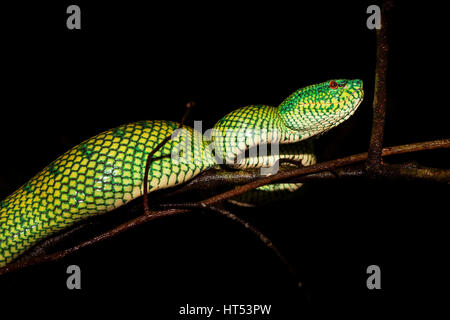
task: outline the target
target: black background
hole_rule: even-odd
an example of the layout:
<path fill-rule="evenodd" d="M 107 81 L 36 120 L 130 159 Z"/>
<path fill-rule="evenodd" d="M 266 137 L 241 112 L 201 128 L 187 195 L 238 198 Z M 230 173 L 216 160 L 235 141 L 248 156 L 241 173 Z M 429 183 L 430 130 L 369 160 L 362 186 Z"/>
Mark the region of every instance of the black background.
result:
<path fill-rule="evenodd" d="M 93 135 L 120 124 L 143 119 L 180 120 L 186 101 L 197 102 L 189 120 L 203 120 L 204 130 L 232 109 L 249 104 L 277 105 L 294 90 L 306 85 L 335 78 L 359 78 L 364 81 L 365 99 L 356 114 L 347 122 L 318 140 L 318 155 L 324 160 L 368 150 L 376 57 L 375 31 L 366 29 L 366 1 L 323 1 L 312 4 L 285 2 L 231 2 L 146 4 L 115 1 L 57 1 L 41 3 L 6 5 L 1 8 L 2 33 L 0 198 L 5 197 L 66 150 Z M 448 238 L 445 215 L 448 211 L 448 186 L 405 182 L 320 183 L 310 186 L 303 197 L 261 208 L 237 211 L 268 235 L 296 268 L 306 288 L 298 291 L 286 269 L 275 256 L 254 237 L 239 226 L 219 216 L 201 213 L 159 220 L 61 260 L 0 278 L 0 309 L 59 317 L 67 312 L 84 315 L 89 306 L 99 315 L 140 314 L 152 319 L 185 319 L 176 315 L 182 305 L 272 304 L 272 319 L 294 319 L 304 315 L 319 317 L 325 314 L 356 315 L 363 318 L 378 312 L 383 315 L 435 310 L 446 298 L 438 290 L 446 287 Z M 441 79 L 447 72 L 443 7 L 398 3 L 393 15 L 388 88 L 389 102 L 384 145 L 393 145 L 448 137 L 447 81 Z M 425 165 L 443 167 L 448 164 L 448 153 L 440 150 L 388 159 L 393 162 L 416 160 Z M 71 264 L 80 265 L 82 272 L 82 291 L 66 290 L 66 267 Z M 71 4 L 81 5 L 83 30 L 66 30 L 66 7 Z M 366 287 L 366 267 L 372 264 L 380 265 L 382 273 L 382 290 L 369 291 Z"/>

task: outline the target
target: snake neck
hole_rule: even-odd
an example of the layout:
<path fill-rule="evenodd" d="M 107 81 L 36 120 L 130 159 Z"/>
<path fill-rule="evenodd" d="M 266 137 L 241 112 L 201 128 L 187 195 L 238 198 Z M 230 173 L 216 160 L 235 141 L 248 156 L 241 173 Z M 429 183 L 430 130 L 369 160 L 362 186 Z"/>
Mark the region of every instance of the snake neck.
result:
<path fill-rule="evenodd" d="M 307 139 L 297 131 L 289 128 L 285 125 L 277 107 L 274 107 L 266 105 L 250 105 L 232 111 L 217 122 L 214 127 L 217 136 L 226 136 L 231 137 L 232 134 L 245 133 L 245 136 L 252 136 L 250 135 L 261 136 L 266 132 L 271 133 L 271 136 L 260 143 L 268 143 L 272 142 L 285 143 L 296 142 Z"/>
<path fill-rule="evenodd" d="M 237 158 L 247 150 L 260 145 L 277 144 L 285 144 L 298 142 L 308 138 L 298 132 L 287 127 L 284 123 L 279 113 L 278 108 L 265 105 L 250 105 L 233 111 L 218 121 L 214 127 L 214 144 L 215 158 L 217 162 L 224 161 L 228 164 L 232 164 Z"/>

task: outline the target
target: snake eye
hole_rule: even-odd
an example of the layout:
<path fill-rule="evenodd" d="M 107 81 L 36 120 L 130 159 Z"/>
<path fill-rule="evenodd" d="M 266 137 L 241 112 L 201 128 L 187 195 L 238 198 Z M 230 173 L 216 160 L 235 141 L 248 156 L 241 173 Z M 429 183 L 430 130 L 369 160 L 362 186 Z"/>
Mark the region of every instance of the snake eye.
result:
<path fill-rule="evenodd" d="M 330 81 L 329 83 L 329 87 L 332 89 L 334 89 L 338 88 L 338 83 L 335 81 Z"/>

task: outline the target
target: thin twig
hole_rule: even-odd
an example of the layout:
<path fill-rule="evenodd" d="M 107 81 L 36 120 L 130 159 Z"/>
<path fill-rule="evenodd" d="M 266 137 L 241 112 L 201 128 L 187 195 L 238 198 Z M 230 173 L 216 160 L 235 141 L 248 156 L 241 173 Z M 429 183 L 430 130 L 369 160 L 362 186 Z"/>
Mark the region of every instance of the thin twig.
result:
<path fill-rule="evenodd" d="M 244 219 L 235 215 L 231 212 L 222 208 L 214 206 L 209 206 L 208 209 L 212 211 L 216 212 L 236 222 L 254 234 L 262 241 L 264 245 L 272 251 L 287 268 L 290 273 L 296 280 L 297 286 L 300 287 L 303 285 L 298 276 L 294 268 L 288 261 L 277 247 L 273 243 L 268 237 L 251 224 Z"/>
<path fill-rule="evenodd" d="M 171 139 L 171 134 L 163 139 L 149 154 L 146 161 L 145 171 L 144 175 L 143 184 L 143 201 L 144 213 L 148 215 L 151 214 L 148 201 L 148 180 L 150 165 L 154 162 L 169 155 L 153 158 L 154 154 L 158 151 Z M 179 129 L 183 126 L 192 108 L 195 104 L 192 102 L 188 102 L 183 116 L 179 124 Z"/>
<path fill-rule="evenodd" d="M 277 247 L 273 243 L 270 239 L 257 228 L 244 219 L 221 207 L 212 205 L 208 206 L 201 204 L 203 203 L 195 203 L 169 204 L 160 205 L 164 208 L 181 209 L 195 209 L 206 209 L 212 211 L 221 215 L 237 223 L 242 226 L 247 230 L 254 234 L 262 243 L 274 253 L 287 268 L 293 277 L 296 278 L 297 284 L 300 288 L 303 284 L 298 280 L 298 276 L 293 267 L 288 261 Z"/>

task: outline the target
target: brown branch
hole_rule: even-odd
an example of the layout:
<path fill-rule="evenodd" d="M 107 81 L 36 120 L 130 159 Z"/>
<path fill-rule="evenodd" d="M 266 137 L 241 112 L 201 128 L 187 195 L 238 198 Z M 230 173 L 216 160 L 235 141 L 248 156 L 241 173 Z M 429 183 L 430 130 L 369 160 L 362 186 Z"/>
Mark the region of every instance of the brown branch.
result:
<path fill-rule="evenodd" d="M 237 176 L 234 172 L 225 173 L 221 172 L 215 175 L 221 182 L 233 180 L 237 183 L 251 182 L 244 185 L 197 203 L 195 207 L 208 207 L 266 184 L 278 182 L 295 178 L 299 181 L 327 179 L 336 179 L 334 172 L 339 177 L 367 177 L 366 172 L 359 167 L 353 168 L 341 168 L 345 166 L 367 160 L 368 153 L 362 153 L 343 158 L 329 161 L 306 167 L 281 172 L 271 176 L 262 178 L 258 177 L 257 170 L 252 173 L 244 172 Z M 104 233 L 71 248 L 58 252 L 37 257 L 32 257 L 26 260 L 20 260 L 0 269 L 0 275 L 34 265 L 46 262 L 58 260 L 80 249 L 110 238 L 118 234 L 154 219 L 189 212 L 187 209 L 171 209 L 169 210 L 156 211 L 149 215 L 145 214 L 122 224 Z M 383 177 L 396 179 L 403 178 L 408 180 L 417 179 L 431 181 L 446 182 L 450 181 L 450 170 L 442 170 L 430 168 L 396 165 L 398 166 L 386 166 L 387 170 L 383 173 Z M 383 149 L 382 155 L 386 156 L 442 148 L 450 148 L 450 139 L 437 140 L 391 147 Z M 211 188 L 211 177 L 202 178 L 210 173 L 205 173 L 195 178 L 185 185 L 200 186 L 198 179 L 209 182 L 209 188 Z"/>
<path fill-rule="evenodd" d="M 180 186 L 171 191 L 165 193 L 164 197 L 167 198 L 190 191 L 207 190 L 230 187 L 249 183 L 261 178 L 260 169 L 253 169 L 236 171 L 211 169 L 200 174 L 195 178 Z M 328 171 L 322 171 L 306 174 L 295 178 L 295 182 L 305 182 L 329 180 L 334 180 L 337 178 L 356 178 L 367 177 L 367 172 L 360 166 L 353 166 L 342 168 L 337 167 L 330 169 L 335 173 Z M 450 148 L 450 139 L 436 140 L 397 146 L 387 147 L 382 149 L 382 156 L 387 156 L 398 155 L 407 153 L 424 151 L 443 148 Z M 352 164 L 366 160 L 368 156 L 367 152 L 354 156 Z M 293 169 L 280 167 L 280 172 L 289 171 Z M 438 177 L 436 182 L 442 182 L 442 177 Z M 425 176 L 418 175 L 417 181 Z M 389 177 L 389 172 L 383 176 Z M 432 175 L 426 179 L 432 180 Z M 443 170 L 444 174 L 445 177 L 445 170 Z"/>
<path fill-rule="evenodd" d="M 215 190 L 219 188 L 228 188 L 255 181 L 261 177 L 257 169 L 233 172 L 224 176 L 218 169 L 212 169 L 195 179 L 195 183 L 184 186 L 171 193 L 164 195 L 164 198 L 170 198 L 176 195 L 187 192 Z M 439 169 L 420 166 L 390 165 L 386 164 L 390 169 L 382 173 L 381 177 L 387 180 L 424 181 L 439 183 L 450 183 L 450 169 Z M 336 168 L 329 171 L 324 171 L 308 174 L 279 182 L 296 183 L 305 183 L 331 181 L 358 180 L 369 177 L 363 165 L 357 164 L 351 166 Z M 289 171 L 289 169 L 281 168 L 280 171 Z"/>
<path fill-rule="evenodd" d="M 393 0 L 385 0 L 383 2 L 381 14 L 381 28 L 376 31 L 377 45 L 377 58 L 375 76 L 375 87 L 373 105 L 373 118 L 371 135 L 367 163 L 367 171 L 371 176 L 375 176 L 381 174 L 382 168 L 382 161 L 381 163 L 383 141 L 385 120 L 387 94 L 386 81 L 388 66 L 388 55 L 389 51 L 388 36 L 389 17 L 393 4 Z"/>
<path fill-rule="evenodd" d="M 412 166 L 408 165 L 396 165 L 384 164 L 383 168 L 382 177 L 389 179 L 396 180 L 400 179 L 408 181 L 426 181 L 446 183 L 450 183 L 450 169 L 442 169 L 432 168 L 415 165 Z"/>
<path fill-rule="evenodd" d="M 190 210 L 182 209 L 170 209 L 152 213 L 150 216 L 145 214 L 124 223 L 114 228 L 95 237 L 70 248 L 58 252 L 24 260 L 19 260 L 4 267 L 0 268 L 0 275 L 1 275 L 27 267 L 47 262 L 59 260 L 70 254 L 75 252 L 85 247 L 87 247 L 99 242 L 113 237 L 125 231 L 152 220 L 159 218 L 188 212 Z"/>
<path fill-rule="evenodd" d="M 368 153 L 362 153 L 342 158 L 328 161 L 301 168 L 278 173 L 274 175 L 258 179 L 249 183 L 218 195 L 212 197 L 202 201 L 203 204 L 208 205 L 229 199 L 261 186 L 272 183 L 279 182 L 297 177 L 319 172 L 332 170 L 359 162 L 364 161 L 368 158 Z M 450 139 L 445 139 L 441 140 L 431 141 L 421 143 L 417 143 L 409 145 L 404 145 L 397 147 L 391 147 L 383 150 L 382 155 L 384 156 L 396 154 L 400 154 L 408 152 L 426 150 L 440 148 L 450 148 Z"/>
<path fill-rule="evenodd" d="M 16 261 L 25 261 L 38 256 L 44 255 L 48 250 L 52 248 L 65 239 L 69 238 L 71 236 L 91 224 L 91 221 L 87 221 L 73 227 L 63 232 L 59 233 L 44 240 L 39 243 L 26 252 Z"/>

